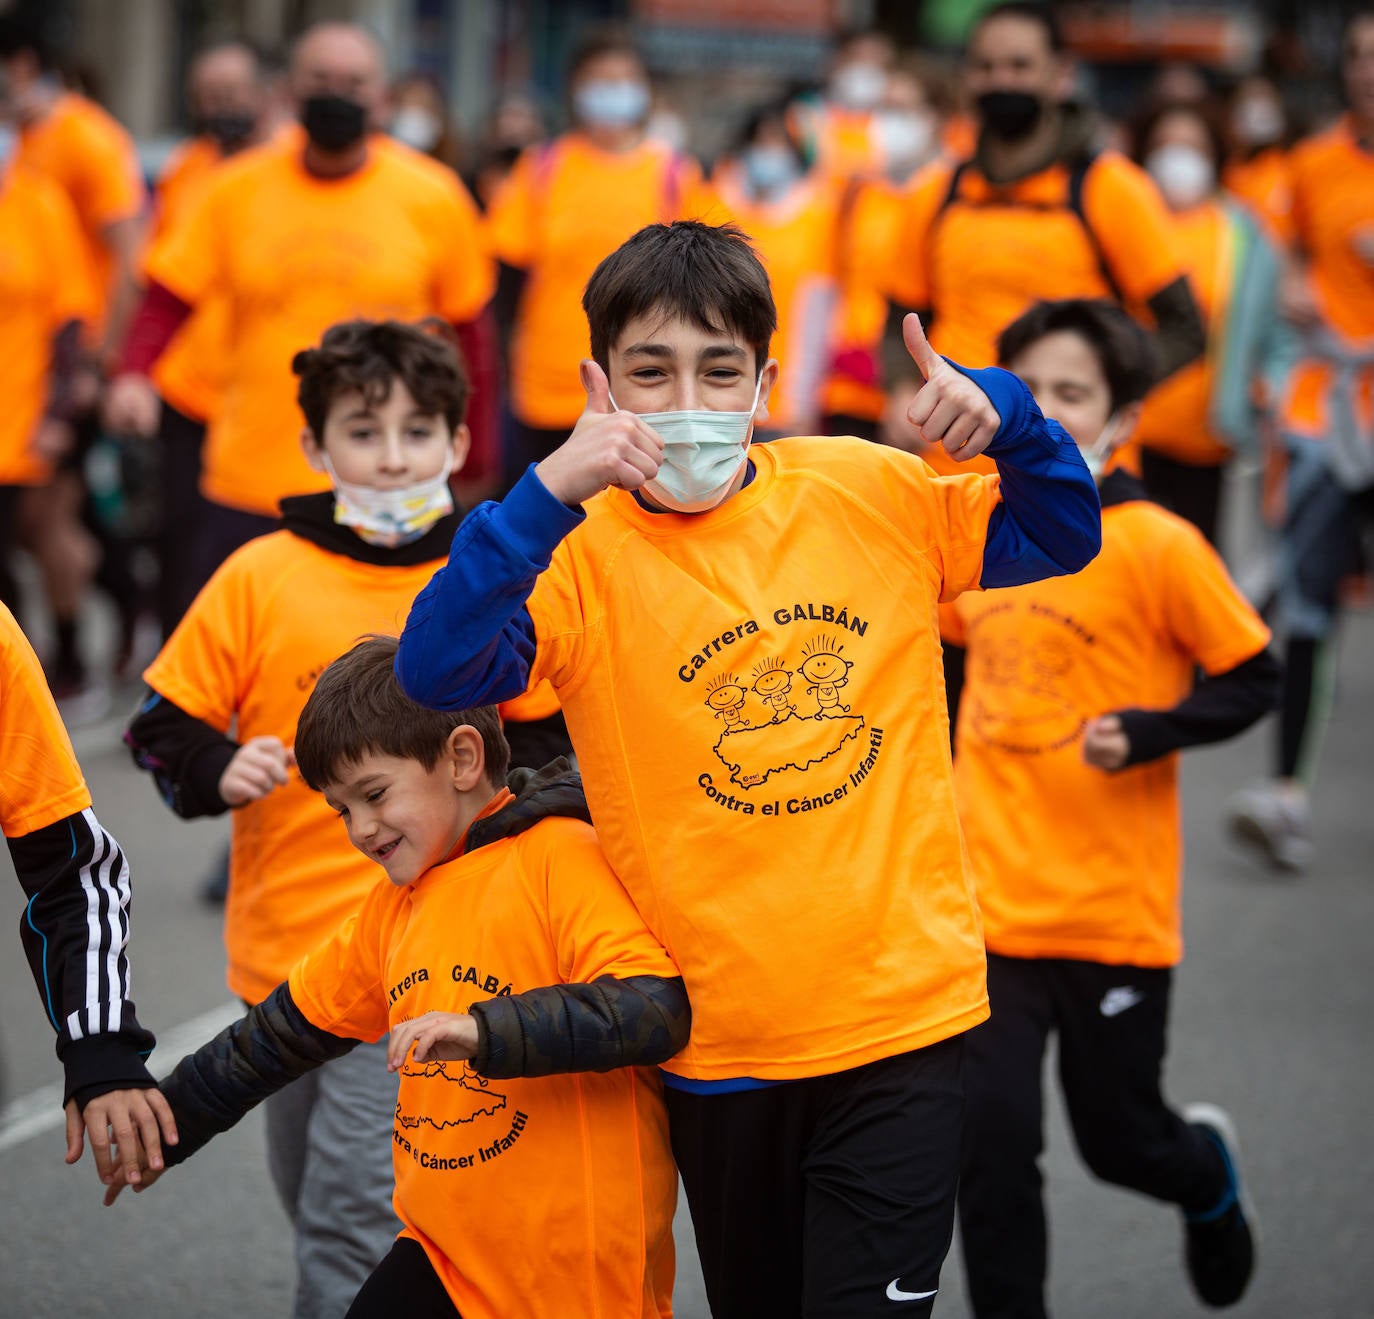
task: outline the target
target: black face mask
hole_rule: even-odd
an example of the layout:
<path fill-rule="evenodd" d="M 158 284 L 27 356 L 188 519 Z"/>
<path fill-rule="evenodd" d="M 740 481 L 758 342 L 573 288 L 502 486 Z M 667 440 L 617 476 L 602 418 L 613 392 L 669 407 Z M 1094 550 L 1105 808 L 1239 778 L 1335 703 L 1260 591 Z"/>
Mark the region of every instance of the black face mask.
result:
<path fill-rule="evenodd" d="M 225 154 L 231 154 L 242 148 L 251 137 L 256 125 L 256 116 L 245 113 L 225 113 L 198 117 L 195 124 L 197 134 L 211 138 Z"/>
<path fill-rule="evenodd" d="M 1042 101 L 1032 93 L 1023 91 L 993 90 L 981 94 L 977 99 L 977 108 L 983 124 L 991 135 L 1005 141 L 1018 141 L 1030 135 L 1041 120 L 1044 108 Z"/>
<path fill-rule="evenodd" d="M 345 97 L 333 95 L 316 95 L 306 99 L 302 105 L 301 122 L 312 144 L 327 152 L 340 152 L 353 146 L 363 138 L 367 128 L 367 108 L 360 103 Z"/>

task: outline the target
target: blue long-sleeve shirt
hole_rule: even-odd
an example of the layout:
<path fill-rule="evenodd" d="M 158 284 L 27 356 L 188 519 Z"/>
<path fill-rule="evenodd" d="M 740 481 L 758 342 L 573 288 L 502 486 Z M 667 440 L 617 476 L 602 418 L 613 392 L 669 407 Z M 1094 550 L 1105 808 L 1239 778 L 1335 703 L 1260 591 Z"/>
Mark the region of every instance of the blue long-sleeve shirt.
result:
<path fill-rule="evenodd" d="M 581 523 L 586 514 L 559 502 L 530 468 L 501 503 L 485 502 L 464 520 L 454 537 L 447 566 L 439 570 L 413 603 L 399 646 L 395 668 L 404 692 L 418 703 L 437 709 L 464 709 L 514 698 L 526 689 L 536 647 L 534 625 L 526 604 L 539 574 L 548 567 L 557 545 Z M 980 585 L 987 588 L 1006 587 L 1077 572 L 1095 557 L 1101 546 L 1100 506 L 1096 486 L 1074 442 L 1056 422 L 1044 418 L 1026 386 L 1016 376 L 997 368 L 974 370 L 950 364 L 983 389 L 1002 421 L 986 453 L 997 461 L 1003 499 L 989 519 Z"/>

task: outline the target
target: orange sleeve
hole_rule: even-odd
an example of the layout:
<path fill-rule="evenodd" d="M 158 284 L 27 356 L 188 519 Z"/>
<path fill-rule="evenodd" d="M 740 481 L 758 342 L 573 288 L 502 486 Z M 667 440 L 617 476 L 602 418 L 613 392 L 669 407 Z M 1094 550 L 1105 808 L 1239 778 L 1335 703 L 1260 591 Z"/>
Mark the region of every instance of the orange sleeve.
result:
<path fill-rule="evenodd" d="M 75 158 L 79 187 L 76 194 L 79 209 L 95 228 L 100 228 L 139 216 L 144 204 L 144 191 L 138 159 L 132 141 L 121 128 L 84 116 L 71 119 L 69 148 Z"/>
<path fill-rule="evenodd" d="M 389 1030 L 389 1014 L 384 984 L 385 953 L 404 894 L 382 877 L 368 892 L 359 909 L 332 935 L 293 967 L 287 979 L 292 999 L 312 1024 L 336 1036 L 371 1042 L 381 1038 Z"/>
<path fill-rule="evenodd" d="M 671 977 L 681 974 L 657 939 L 648 931 L 637 909 L 606 861 L 593 829 L 580 821 L 560 819 L 528 834 L 529 844 L 540 849 L 538 861 L 544 872 L 550 930 L 562 977 L 566 983 L 585 983 L 607 974 L 621 978 L 639 975 Z"/>
<path fill-rule="evenodd" d="M 966 628 L 956 600 L 942 603 L 938 606 L 939 629 L 942 641 L 949 645 L 963 647 L 967 644 Z"/>
<path fill-rule="evenodd" d="M 149 279 L 162 285 L 183 301 L 193 306 L 223 285 L 223 257 L 222 238 L 230 224 L 223 205 L 224 189 L 217 184 L 211 186 L 180 222 L 175 222 L 150 245 L 145 262 L 145 273 Z"/>
<path fill-rule="evenodd" d="M 531 692 L 546 680 L 561 689 L 571 685 L 580 672 L 585 648 L 582 643 L 588 624 L 585 612 L 594 584 L 584 580 L 581 574 L 595 570 L 576 561 L 565 540 L 554 551 L 549 568 L 539 575 L 526 605 L 535 629 L 536 649 L 526 689 Z"/>
<path fill-rule="evenodd" d="M 35 653 L 11 613 L 0 603 L 0 830 L 8 839 L 21 837 L 91 807 L 89 791 Z"/>
<path fill-rule="evenodd" d="M 226 561 L 197 596 L 153 663 L 144 671 L 143 678 L 153 690 L 195 718 L 226 734 L 242 702 L 250 661 L 252 615 L 249 576 L 240 553 Z"/>
<path fill-rule="evenodd" d="M 45 215 L 44 239 L 49 257 L 49 268 L 54 277 L 53 322 L 58 327 L 74 319 L 90 324 L 99 316 L 100 294 L 95 272 L 91 267 L 90 250 L 84 240 L 77 215 L 66 195 L 57 189 L 44 192 L 42 205 Z"/>
<path fill-rule="evenodd" d="M 440 314 L 449 322 L 460 323 L 474 319 L 490 299 L 495 289 L 495 267 L 488 250 L 478 209 L 466 187 L 455 178 L 441 214 L 430 232 L 435 245 L 435 266 L 437 277 L 435 304 Z"/>
<path fill-rule="evenodd" d="M 1089 228 L 1118 287 L 1129 301 L 1142 304 L 1186 273 L 1174 221 L 1155 184 L 1145 172 L 1123 157 L 1111 153 L 1103 155 L 1088 173 L 1084 184 L 1083 207 Z"/>
<path fill-rule="evenodd" d="M 1222 673 L 1255 656 L 1269 643 L 1272 634 L 1232 581 L 1219 555 L 1194 527 L 1180 522 L 1165 552 L 1165 561 L 1153 580 L 1166 587 L 1162 601 L 1166 627 L 1181 651 L 1211 675 Z"/>
<path fill-rule="evenodd" d="M 556 148 L 536 146 L 524 152 L 508 176 L 497 189 L 486 216 L 485 229 L 491 252 L 503 264 L 522 269 L 532 266 L 536 253 L 536 214 L 537 208 L 535 172 L 539 169 L 542 154 Z"/>
<path fill-rule="evenodd" d="M 550 717 L 560 709 L 558 697 L 549 681 L 541 681 L 523 694 L 500 704 L 498 709 L 503 721 L 530 722 Z"/>
<path fill-rule="evenodd" d="M 913 183 L 910 191 L 901 204 L 900 214 L 895 226 L 896 242 L 882 291 L 895 303 L 907 309 L 929 309 L 931 296 L 927 267 L 929 258 L 928 245 L 932 228 L 950 184 L 953 169 L 948 162 L 941 161 L 926 167 Z"/>

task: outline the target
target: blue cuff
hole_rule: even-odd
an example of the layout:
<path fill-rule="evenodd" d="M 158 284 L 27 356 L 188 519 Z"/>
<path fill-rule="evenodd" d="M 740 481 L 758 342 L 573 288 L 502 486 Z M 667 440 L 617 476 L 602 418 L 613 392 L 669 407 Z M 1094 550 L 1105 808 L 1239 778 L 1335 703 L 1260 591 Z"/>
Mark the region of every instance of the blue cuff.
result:
<path fill-rule="evenodd" d="M 531 562 L 547 566 L 557 545 L 586 518 L 582 509 L 569 507 L 554 497 L 540 479 L 532 463 L 503 500 L 493 509 L 491 520 L 498 533 L 514 549 Z"/>
<path fill-rule="evenodd" d="M 977 385 L 987 396 L 1001 419 L 997 433 L 984 451 L 988 457 L 1017 464 L 1018 456 L 1029 448 L 1038 455 L 1058 453 L 1058 447 L 1053 438 L 1040 426 L 1027 427 L 1029 407 L 1033 400 L 1028 387 L 1013 373 L 998 367 L 973 369 L 945 359 L 954 369 Z"/>

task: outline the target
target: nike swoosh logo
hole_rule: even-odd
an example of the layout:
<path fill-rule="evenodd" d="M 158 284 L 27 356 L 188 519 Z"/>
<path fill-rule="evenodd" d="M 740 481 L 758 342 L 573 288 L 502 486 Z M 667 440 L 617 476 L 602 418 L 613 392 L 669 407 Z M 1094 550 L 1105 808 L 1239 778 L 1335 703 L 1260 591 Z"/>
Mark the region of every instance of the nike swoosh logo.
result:
<path fill-rule="evenodd" d="M 899 1285 L 900 1279 L 898 1278 L 889 1283 L 886 1292 L 887 1299 L 894 1301 L 911 1301 L 928 1299 L 937 1295 L 938 1289 L 922 1292 L 907 1292 L 900 1289 Z"/>
<path fill-rule="evenodd" d="M 1110 990 L 1104 996 L 1100 1005 L 1100 1011 L 1103 1016 L 1114 1017 L 1128 1010 L 1144 1000 L 1145 996 L 1141 991 L 1128 986 Z"/>

